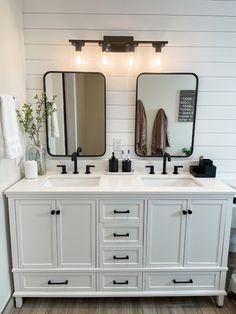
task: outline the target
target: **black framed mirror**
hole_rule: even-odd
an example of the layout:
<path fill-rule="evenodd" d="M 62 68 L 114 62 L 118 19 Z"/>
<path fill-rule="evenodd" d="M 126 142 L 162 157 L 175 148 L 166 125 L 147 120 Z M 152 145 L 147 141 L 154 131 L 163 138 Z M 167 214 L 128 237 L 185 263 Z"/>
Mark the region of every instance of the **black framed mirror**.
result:
<path fill-rule="evenodd" d="M 51 115 L 47 121 L 46 126 L 47 150 L 50 155 L 60 157 L 69 156 L 80 147 L 81 149 L 80 157 L 96 157 L 104 155 L 106 150 L 106 86 L 105 76 L 101 73 L 97 72 L 70 72 L 50 71 L 44 74 L 44 90 L 49 100 L 56 95 L 55 104 L 56 111 Z"/>
<path fill-rule="evenodd" d="M 135 129 L 135 151 L 138 156 L 143 157 L 162 157 L 164 152 L 168 152 L 172 157 L 189 157 L 193 152 L 197 101 L 198 85 L 198 76 L 194 73 L 142 73 L 137 77 L 136 86 L 136 106 Z"/>

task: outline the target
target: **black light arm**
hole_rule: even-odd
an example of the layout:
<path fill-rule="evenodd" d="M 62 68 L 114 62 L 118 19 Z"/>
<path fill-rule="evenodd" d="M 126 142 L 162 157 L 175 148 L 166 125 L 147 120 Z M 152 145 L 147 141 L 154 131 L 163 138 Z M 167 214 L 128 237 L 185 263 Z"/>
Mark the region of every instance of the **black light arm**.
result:
<path fill-rule="evenodd" d="M 102 47 L 102 51 L 111 52 L 134 52 L 136 47 L 140 44 L 150 44 L 155 48 L 155 52 L 161 52 L 161 50 L 167 43 L 168 45 L 168 41 L 135 41 L 133 37 L 134 36 L 105 36 L 104 35 L 103 40 L 82 40 L 70 39 L 69 42 L 74 46 L 76 51 L 81 51 L 83 46 L 87 43 L 97 43 Z"/>

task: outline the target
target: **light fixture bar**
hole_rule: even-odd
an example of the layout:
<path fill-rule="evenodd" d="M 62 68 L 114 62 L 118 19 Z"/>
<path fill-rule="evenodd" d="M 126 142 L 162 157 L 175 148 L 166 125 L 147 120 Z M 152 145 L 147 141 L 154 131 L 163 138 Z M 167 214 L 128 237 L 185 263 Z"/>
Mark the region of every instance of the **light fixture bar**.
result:
<path fill-rule="evenodd" d="M 81 51 L 83 46 L 87 43 L 97 43 L 102 47 L 102 51 L 111 52 L 134 52 L 136 47 L 140 44 L 151 44 L 155 48 L 155 52 L 161 52 L 161 50 L 167 43 L 168 45 L 168 41 L 134 41 L 134 40 L 133 36 L 105 36 L 104 35 L 103 40 L 69 40 L 70 43 L 74 46 L 76 51 Z"/>

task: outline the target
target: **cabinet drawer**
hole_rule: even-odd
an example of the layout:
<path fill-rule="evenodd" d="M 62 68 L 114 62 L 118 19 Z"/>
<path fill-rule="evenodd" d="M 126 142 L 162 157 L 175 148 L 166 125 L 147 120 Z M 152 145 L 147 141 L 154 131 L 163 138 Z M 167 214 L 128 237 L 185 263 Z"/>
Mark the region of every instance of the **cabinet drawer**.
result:
<path fill-rule="evenodd" d="M 61 273 L 51 272 L 49 273 L 22 273 L 20 276 L 20 281 L 21 289 L 25 291 L 65 291 L 63 290 L 70 291 L 96 291 L 96 273 L 85 273 L 87 272 L 79 273 Z"/>
<path fill-rule="evenodd" d="M 142 248 L 133 248 L 131 247 L 126 249 L 117 247 L 117 248 L 100 247 L 100 267 L 104 268 L 115 267 L 121 268 L 123 267 L 127 268 L 128 267 L 142 267 Z"/>
<path fill-rule="evenodd" d="M 211 290 L 218 289 L 219 283 L 219 272 L 177 272 L 159 273 L 155 273 L 144 273 L 145 290 L 167 290 L 171 291 L 182 290 Z"/>
<path fill-rule="evenodd" d="M 139 291 L 141 290 L 142 282 L 142 273 L 135 273 L 127 272 L 117 273 L 113 272 L 115 273 L 101 273 L 100 276 L 100 290 L 103 291 Z"/>
<path fill-rule="evenodd" d="M 131 245 L 138 244 L 142 244 L 142 233 L 143 225 L 141 224 L 131 224 L 133 225 L 125 224 L 123 223 L 122 225 L 118 224 L 108 224 L 100 225 L 100 243 L 103 244 L 133 244 Z"/>
<path fill-rule="evenodd" d="M 126 220 L 137 222 L 142 222 L 143 220 L 143 201 L 139 201 L 131 200 L 133 201 L 125 200 L 114 200 L 110 201 L 106 200 L 108 201 L 101 201 L 100 204 L 100 220 L 101 222 L 110 221 L 128 221 Z"/>

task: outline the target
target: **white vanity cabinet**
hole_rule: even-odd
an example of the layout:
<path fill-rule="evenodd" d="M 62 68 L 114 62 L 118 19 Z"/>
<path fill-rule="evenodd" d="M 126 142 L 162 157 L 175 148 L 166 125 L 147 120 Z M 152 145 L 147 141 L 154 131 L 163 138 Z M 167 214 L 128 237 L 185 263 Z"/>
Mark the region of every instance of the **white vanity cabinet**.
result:
<path fill-rule="evenodd" d="M 148 200 L 148 217 L 147 240 L 147 267 L 216 267 L 220 266 L 221 261 L 223 240 L 226 215 L 227 201 L 223 200 L 196 200 Z"/>
<path fill-rule="evenodd" d="M 11 214 L 12 217 L 16 216 L 16 232 L 19 269 L 78 268 L 84 267 L 87 268 L 95 267 L 95 201 L 67 200 L 46 200 L 32 199 L 30 200 L 19 200 L 15 201 L 15 209 Z"/>
<path fill-rule="evenodd" d="M 15 296 L 17 307 L 22 306 L 22 297 L 76 297 L 131 296 L 183 296 L 206 295 L 217 296 L 217 304 L 222 306 L 225 293 L 225 285 L 233 193 L 204 194 L 164 193 L 104 193 L 94 192 L 84 194 L 72 192 L 56 193 L 51 192 L 44 193 L 9 193 L 9 210 Z"/>
<path fill-rule="evenodd" d="M 34 199 L 28 200 L 22 199 L 24 200 L 16 200 L 14 208 L 10 208 L 10 214 L 11 232 L 16 232 L 15 238 L 18 243 L 12 243 L 14 250 L 14 254 L 18 253 L 16 261 L 20 269 L 53 268 L 57 267 L 57 240 L 56 219 L 51 213 L 55 213 L 56 205 L 54 200 L 44 200 Z"/>

